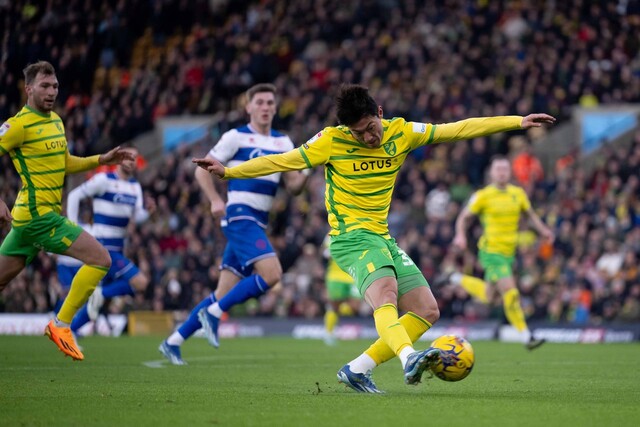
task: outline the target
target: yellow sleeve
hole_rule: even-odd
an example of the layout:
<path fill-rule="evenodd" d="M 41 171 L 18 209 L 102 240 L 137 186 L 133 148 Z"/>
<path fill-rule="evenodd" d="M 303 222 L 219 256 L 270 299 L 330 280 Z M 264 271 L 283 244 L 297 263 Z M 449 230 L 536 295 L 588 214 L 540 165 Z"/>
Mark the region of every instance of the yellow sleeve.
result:
<path fill-rule="evenodd" d="M 8 153 L 14 149 L 20 147 L 24 140 L 24 128 L 15 118 L 11 118 L 0 126 L 0 156 Z"/>
<path fill-rule="evenodd" d="M 483 205 L 484 199 L 482 196 L 483 193 L 480 191 L 478 191 L 472 195 L 467 206 L 470 212 L 474 214 L 475 215 L 479 215 L 482 211 L 484 206 Z"/>
<path fill-rule="evenodd" d="M 99 155 L 96 155 L 88 157 L 79 157 L 70 155 L 69 151 L 66 152 L 66 157 L 65 174 L 72 174 L 86 171 L 94 169 L 99 165 Z"/>
<path fill-rule="evenodd" d="M 521 129 L 522 116 L 496 116 L 494 117 L 472 118 L 451 123 L 439 124 L 432 124 L 413 122 L 408 122 L 405 126 L 405 134 L 409 134 L 414 142 L 414 148 L 428 144 L 454 141 L 479 137 L 506 131 Z"/>
<path fill-rule="evenodd" d="M 521 202 L 521 210 L 522 212 L 526 212 L 530 210 L 531 208 L 531 204 L 526 193 L 521 187 L 519 190 Z"/>
<path fill-rule="evenodd" d="M 307 169 L 326 163 L 330 157 L 331 147 L 331 137 L 322 131 L 298 148 L 282 154 L 275 154 L 253 158 L 237 166 L 229 168 L 225 168 L 225 174 L 224 179 L 239 178 L 251 178 L 269 175 L 273 173 Z"/>

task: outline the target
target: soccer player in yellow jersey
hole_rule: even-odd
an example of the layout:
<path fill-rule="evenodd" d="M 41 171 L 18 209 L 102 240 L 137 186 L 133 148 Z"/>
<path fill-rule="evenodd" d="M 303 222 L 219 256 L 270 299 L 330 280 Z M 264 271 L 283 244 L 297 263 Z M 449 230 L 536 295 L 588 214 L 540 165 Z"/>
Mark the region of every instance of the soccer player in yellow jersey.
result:
<path fill-rule="evenodd" d="M 497 156 L 492 159 L 490 167 L 490 184 L 474 194 L 457 219 L 455 227 L 456 232 L 453 244 L 462 249 L 467 249 L 466 225 L 472 216 L 479 216 L 484 232 L 479 241 L 479 260 L 485 272 L 485 281 L 474 277 L 455 272 L 448 277 L 451 282 L 460 285 L 472 295 L 484 303 L 488 303 L 487 287 L 486 282 L 495 283 L 502 296 L 505 315 L 512 326 L 526 335 L 526 347 L 531 350 L 543 344 L 544 340 L 535 338 L 529 333 L 524 314 L 520 304 L 519 295 L 512 272 L 512 266 L 517 244 L 519 222 L 522 213 L 526 214 L 542 237 L 552 242 L 555 235 L 541 220 L 533 210 L 526 194 L 522 188 L 510 184 L 511 174 L 511 164 L 505 156 Z"/>
<path fill-rule="evenodd" d="M 353 277 L 361 294 L 374 311 L 375 326 L 380 338 L 362 354 L 338 371 L 338 380 L 359 392 L 380 393 L 369 373 L 377 365 L 398 356 L 403 367 L 405 384 L 420 383 L 423 372 L 438 362 L 439 350 L 431 348 L 417 352 L 412 345 L 440 318 L 437 304 L 427 282 L 416 265 L 388 233 L 387 218 L 396 176 L 409 152 L 423 145 L 478 137 L 499 132 L 540 126 L 544 123 L 552 123 L 555 119 L 547 114 L 534 114 L 524 117 L 516 116 L 475 118 L 439 125 L 407 121 L 402 118 L 385 119 L 381 108 L 370 95 L 366 87 L 356 85 L 342 85 L 336 99 L 337 118 L 341 125 L 324 129 L 300 147 L 286 153 L 252 159 L 236 167 L 226 168 L 213 158 L 193 159 L 194 163 L 220 178 L 246 178 L 325 165 L 326 188 L 325 197 L 331 236 L 330 252 L 339 266 Z M 406 313 L 399 318 L 398 308 Z"/>
<path fill-rule="evenodd" d="M 111 265 L 111 259 L 107 250 L 82 228 L 60 215 L 65 175 L 89 170 L 101 165 L 119 164 L 125 160 L 134 160 L 131 153 L 116 148 L 105 154 L 83 158 L 69 155 L 62 119 L 52 110 L 58 93 L 58 82 L 53 66 L 44 60 L 25 67 L 24 71 L 27 102 L 19 113 L 5 122 L 0 128 L 0 155 L 9 154 L 23 183 L 11 213 L 4 201 L 0 200 L 0 221 L 5 222 L 11 221 L 11 229 L 0 247 L 0 291 L 30 263 L 40 250 L 71 256 L 84 263 L 72 281 L 71 288 L 57 316 L 46 326 L 45 333 L 59 348 L 62 352 L 76 360 L 83 360 L 84 356 L 77 347 L 69 327 L 75 313 L 87 300 Z"/>

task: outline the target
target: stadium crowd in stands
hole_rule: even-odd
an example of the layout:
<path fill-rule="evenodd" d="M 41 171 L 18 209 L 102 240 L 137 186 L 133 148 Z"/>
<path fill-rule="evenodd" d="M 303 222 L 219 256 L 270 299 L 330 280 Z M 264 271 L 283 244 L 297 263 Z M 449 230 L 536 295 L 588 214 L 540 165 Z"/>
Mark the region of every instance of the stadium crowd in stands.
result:
<path fill-rule="evenodd" d="M 274 127 L 285 130 L 298 145 L 323 126 L 322 118 L 331 116 L 331 96 L 341 81 L 367 84 L 388 115 L 439 123 L 472 116 L 548 112 L 562 121 L 569 118 L 572 106 L 640 102 L 640 5 L 634 0 L 605 1 L 527 2 L 452 0 L 424 9 L 416 1 L 366 0 L 360 2 L 318 1 L 313 2 L 196 0 L 141 1 L 49 0 L 47 4 L 0 0 L 0 119 L 11 117 L 22 105 L 22 67 L 41 58 L 53 62 L 61 84 L 57 111 L 64 117 L 71 151 L 81 156 L 96 153 L 148 131 L 159 117 L 186 114 L 216 114 L 221 132 L 243 123 L 238 96 L 255 82 L 275 82 L 282 96 Z M 640 137 L 638 133 L 631 148 L 605 148 L 601 165 L 589 174 L 566 161 L 545 176 L 528 149 L 537 135 L 500 136 L 415 151 L 401 173 L 389 219 L 392 234 L 431 280 L 450 267 L 478 274 L 474 248 L 462 254 L 450 249 L 454 220 L 471 192 L 484 184 L 484 171 L 492 154 L 505 153 L 513 157 L 516 181 L 525 187 L 536 210 L 559 236 L 552 247 L 541 246 L 530 232 L 523 232 L 517 269 L 523 304 L 532 320 L 584 322 L 640 321 L 640 182 Z M 209 139 L 169 154 L 160 168 L 145 172 L 141 182 L 158 201 L 158 211 L 152 220 L 131 234 L 128 253 L 152 279 L 145 294 L 112 309 L 188 310 L 216 284 L 222 236 L 194 181 L 191 154 L 203 155 L 215 141 Z M 281 289 L 244 308 L 248 314 L 317 317 L 324 311 L 324 264 L 321 247 L 326 232 L 322 172 L 316 170 L 305 195 L 294 200 L 283 197 L 275 204 L 273 233 L 286 273 Z M 13 281 L 0 297 L 0 310 L 12 312 L 49 312 L 59 295 L 53 260 L 43 253 L 30 269 Z M 443 318 L 481 319 L 500 315 L 473 303 L 463 291 L 446 286 L 435 290 Z M 20 181 L 6 155 L 0 158 L 0 198 L 13 201 Z"/>

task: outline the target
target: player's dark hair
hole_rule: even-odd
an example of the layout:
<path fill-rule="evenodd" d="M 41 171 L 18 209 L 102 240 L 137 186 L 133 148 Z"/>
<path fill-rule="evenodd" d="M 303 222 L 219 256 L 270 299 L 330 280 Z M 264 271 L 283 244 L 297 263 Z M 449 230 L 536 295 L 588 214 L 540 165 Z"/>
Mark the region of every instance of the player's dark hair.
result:
<path fill-rule="evenodd" d="M 490 165 L 498 161 L 505 161 L 510 162 L 507 156 L 500 154 L 495 154 L 497 155 L 493 155 L 490 160 Z"/>
<path fill-rule="evenodd" d="M 343 84 L 339 89 L 338 93 L 335 99 L 336 107 L 336 113 L 338 121 L 341 125 L 349 126 L 355 124 L 364 117 L 369 116 L 378 116 L 378 106 L 375 100 L 371 97 L 367 88 L 361 85 L 351 84 Z"/>
<path fill-rule="evenodd" d="M 31 85 L 35 80 L 36 76 L 40 73 L 46 75 L 56 75 L 53 65 L 46 61 L 39 61 L 28 65 L 28 66 L 23 69 L 23 73 L 25 78 L 25 85 Z"/>
<path fill-rule="evenodd" d="M 275 96 L 277 89 L 275 85 L 268 83 L 261 83 L 255 85 L 248 89 L 246 93 L 247 95 L 247 101 L 250 102 L 255 95 L 255 94 L 265 92 L 272 92 Z"/>

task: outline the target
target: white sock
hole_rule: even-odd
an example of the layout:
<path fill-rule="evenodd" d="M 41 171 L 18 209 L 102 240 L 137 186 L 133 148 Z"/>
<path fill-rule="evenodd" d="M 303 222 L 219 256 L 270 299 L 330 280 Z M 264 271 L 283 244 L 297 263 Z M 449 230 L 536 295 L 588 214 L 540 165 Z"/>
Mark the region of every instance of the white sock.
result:
<path fill-rule="evenodd" d="M 377 365 L 375 361 L 371 357 L 365 353 L 363 353 L 355 359 L 348 363 L 351 371 L 355 373 L 365 373 L 370 370 L 374 369 Z"/>
<path fill-rule="evenodd" d="M 523 339 L 525 344 L 527 344 L 532 338 L 533 340 L 533 334 L 527 329 L 525 329 L 522 333 L 522 337 Z"/>
<path fill-rule="evenodd" d="M 464 275 L 458 272 L 453 272 L 455 273 L 452 273 L 449 279 L 450 282 L 454 284 L 459 285 L 461 284 L 461 280 L 463 276 Z"/>
<path fill-rule="evenodd" d="M 54 323 L 56 327 L 66 327 L 64 328 L 70 327 L 70 324 L 68 323 L 63 322 L 60 320 L 59 320 L 57 316 L 54 319 Z"/>
<path fill-rule="evenodd" d="M 401 350 L 399 355 L 398 356 L 401 362 L 403 369 L 406 365 L 408 357 L 411 353 L 415 352 L 415 349 L 411 346 L 406 346 Z"/>
<path fill-rule="evenodd" d="M 207 310 L 210 314 L 220 319 L 223 313 L 218 303 L 216 302 L 208 307 Z"/>
<path fill-rule="evenodd" d="M 166 340 L 169 345 L 181 346 L 184 342 L 185 340 L 182 336 L 177 330 L 170 335 L 170 337 Z"/>

